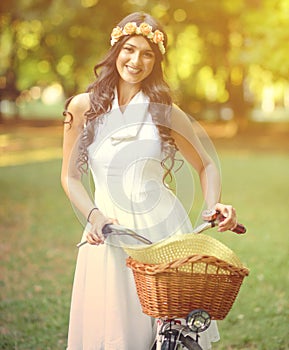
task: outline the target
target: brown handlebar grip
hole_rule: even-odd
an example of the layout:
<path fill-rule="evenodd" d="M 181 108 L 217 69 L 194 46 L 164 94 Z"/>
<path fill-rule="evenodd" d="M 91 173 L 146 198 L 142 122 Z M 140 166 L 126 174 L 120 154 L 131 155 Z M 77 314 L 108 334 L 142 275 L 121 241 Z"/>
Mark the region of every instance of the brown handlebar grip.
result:
<path fill-rule="evenodd" d="M 246 227 L 242 224 L 237 223 L 236 227 L 233 229 L 231 229 L 231 231 L 238 234 L 242 234 L 246 233 Z M 220 222 L 224 220 L 226 218 L 221 214 L 220 213 L 218 217 Z"/>
<path fill-rule="evenodd" d="M 237 223 L 237 226 L 232 230 L 231 231 L 236 233 L 239 234 L 245 234 L 246 232 L 246 227 L 242 224 Z"/>
<path fill-rule="evenodd" d="M 213 221 L 219 220 L 220 222 L 224 220 L 225 218 L 219 211 L 213 210 L 204 210 L 202 214 L 202 217 L 204 221 L 212 222 Z M 246 233 L 246 228 L 244 225 L 237 223 L 236 227 L 233 229 L 231 231 L 238 234 L 242 234 Z"/>

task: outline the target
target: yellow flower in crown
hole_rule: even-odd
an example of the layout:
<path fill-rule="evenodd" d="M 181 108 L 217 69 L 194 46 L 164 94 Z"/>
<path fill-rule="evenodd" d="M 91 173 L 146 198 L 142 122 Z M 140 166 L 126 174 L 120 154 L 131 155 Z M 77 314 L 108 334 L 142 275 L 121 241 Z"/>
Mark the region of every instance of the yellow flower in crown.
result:
<path fill-rule="evenodd" d="M 143 23 L 142 22 L 138 28 L 139 28 L 139 33 L 145 36 L 148 36 L 151 32 L 152 34 L 152 26 L 144 22 Z"/>
<path fill-rule="evenodd" d="M 165 54 L 164 39 L 164 35 L 161 31 L 157 30 L 153 33 L 153 36 L 152 41 L 156 44 L 158 45 L 159 49 L 162 54 Z"/>
<path fill-rule="evenodd" d="M 136 33 L 137 26 L 135 22 L 129 22 L 124 26 L 123 31 L 124 35 L 131 35 Z"/>
<path fill-rule="evenodd" d="M 161 31 L 157 30 L 156 30 L 153 35 L 153 42 L 157 44 L 164 41 L 164 35 Z"/>

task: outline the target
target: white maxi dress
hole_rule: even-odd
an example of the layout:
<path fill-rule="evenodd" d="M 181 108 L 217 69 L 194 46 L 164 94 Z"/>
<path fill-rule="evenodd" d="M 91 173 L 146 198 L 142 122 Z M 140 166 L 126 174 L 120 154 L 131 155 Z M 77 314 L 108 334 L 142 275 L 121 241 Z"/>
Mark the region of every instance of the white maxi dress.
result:
<path fill-rule="evenodd" d="M 89 163 L 94 182 L 95 195 L 95 204 L 106 216 L 118 219 L 120 224 L 133 229 L 154 242 L 178 232 L 191 232 L 192 226 L 182 205 L 170 190 L 166 189 L 162 182 L 163 170 L 160 163 L 163 158 L 159 134 L 148 110 L 148 98 L 140 91 L 131 101 L 123 113 L 119 110 L 117 93 L 114 100 L 111 111 L 100 118 L 95 126 L 95 139 L 89 147 Z M 72 294 L 67 350 L 149 350 L 154 340 L 154 319 L 142 313 L 131 270 L 126 267 L 126 254 L 116 241 L 108 239 L 105 244 L 98 246 L 86 244 L 79 249 Z M 204 350 L 211 348 L 211 343 L 220 339 L 215 321 L 208 330 L 201 334 L 201 344 Z M 85 229 L 81 239 L 85 241 Z"/>

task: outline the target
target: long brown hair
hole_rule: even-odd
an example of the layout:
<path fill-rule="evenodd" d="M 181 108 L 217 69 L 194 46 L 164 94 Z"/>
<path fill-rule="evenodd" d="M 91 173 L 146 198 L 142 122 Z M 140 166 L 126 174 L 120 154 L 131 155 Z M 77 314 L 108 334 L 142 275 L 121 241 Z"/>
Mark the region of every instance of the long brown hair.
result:
<path fill-rule="evenodd" d="M 93 83 L 88 86 L 87 91 L 90 97 L 90 109 L 85 113 L 86 119 L 86 126 L 83 130 L 81 137 L 79 155 L 77 166 L 81 172 L 85 172 L 88 168 L 88 147 L 94 139 L 94 129 L 91 122 L 111 110 L 113 101 L 115 97 L 114 92 L 119 80 L 119 76 L 115 64 L 118 56 L 123 45 L 129 38 L 129 36 L 123 36 L 115 45 L 110 48 L 107 54 L 102 61 L 97 64 L 94 68 L 96 79 Z M 165 170 L 163 181 L 167 176 L 171 176 L 171 171 L 174 165 L 175 155 L 177 148 L 171 135 L 170 124 L 170 118 L 172 103 L 171 93 L 168 84 L 164 81 L 162 66 L 163 57 L 157 45 L 147 40 L 155 54 L 155 61 L 153 69 L 150 75 L 142 81 L 141 88 L 145 95 L 149 97 L 150 102 L 149 107 L 149 111 L 152 116 L 152 118 L 158 129 L 164 154 L 162 165 Z M 117 25 L 123 29 L 126 23 L 135 22 L 137 26 L 144 22 L 150 25 L 153 31 L 158 30 L 162 31 L 164 35 L 164 46 L 167 47 L 167 35 L 161 26 L 153 17 L 148 14 L 140 12 L 129 14 Z M 170 160 L 169 166 L 165 165 L 167 160 Z M 66 102 L 66 109 L 70 101 Z"/>

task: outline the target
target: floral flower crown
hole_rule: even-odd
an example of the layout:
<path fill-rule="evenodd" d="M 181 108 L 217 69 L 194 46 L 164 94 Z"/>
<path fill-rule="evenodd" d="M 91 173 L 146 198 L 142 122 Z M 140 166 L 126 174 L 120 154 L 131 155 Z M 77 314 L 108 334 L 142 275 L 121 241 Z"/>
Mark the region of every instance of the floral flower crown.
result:
<path fill-rule="evenodd" d="M 111 46 L 114 46 L 116 42 L 120 41 L 119 40 L 122 36 L 133 35 L 142 35 L 147 38 L 152 42 L 158 45 L 161 54 L 165 54 L 164 37 L 165 39 L 163 32 L 156 30 L 154 33 L 152 30 L 152 26 L 145 22 L 141 23 L 139 27 L 135 22 L 129 22 L 124 26 L 123 30 L 122 28 L 118 26 L 114 28 L 113 29 L 111 35 Z"/>

